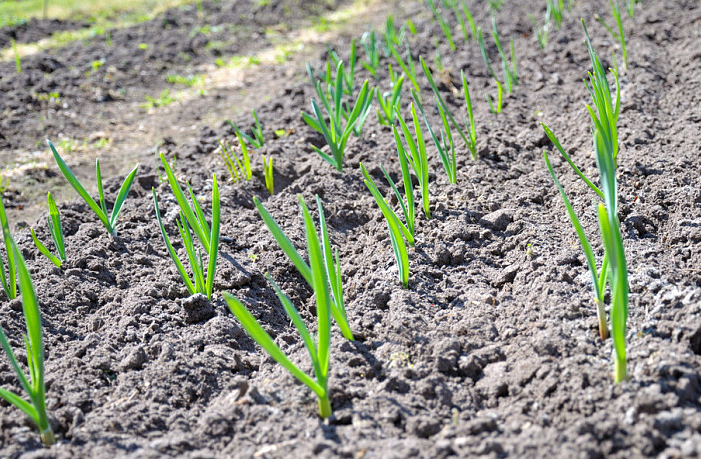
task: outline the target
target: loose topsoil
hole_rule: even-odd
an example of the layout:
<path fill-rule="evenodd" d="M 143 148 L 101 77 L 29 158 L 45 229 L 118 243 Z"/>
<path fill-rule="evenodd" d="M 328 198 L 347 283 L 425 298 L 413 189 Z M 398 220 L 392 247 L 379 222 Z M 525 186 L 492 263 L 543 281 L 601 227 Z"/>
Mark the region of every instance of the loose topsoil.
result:
<path fill-rule="evenodd" d="M 551 33 L 546 53 L 536 45 L 527 12 L 541 18 L 544 12 L 522 2 L 508 2 L 496 15 L 502 42 L 514 37 L 520 80 L 498 116 L 490 113 L 483 94 L 495 91 L 475 42 L 464 43 L 456 27 L 458 50 L 452 53 L 422 3 L 408 6 L 418 34 L 409 37 L 414 55 L 427 57 L 450 108 L 461 119 L 465 107 L 458 90 L 460 69 L 465 70 L 475 107 L 479 160 L 470 160 L 465 146 L 458 140 L 458 184 L 448 184 L 436 151 L 429 146 L 431 218 L 417 218 L 417 244 L 410 254 L 411 276 L 408 290 L 399 285 L 386 225 L 358 170 L 361 161 L 386 194 L 381 164 L 398 180 L 399 166 L 391 130 L 370 117 L 360 138 L 351 137 L 341 174 L 325 163 L 309 147 L 324 141 L 301 120 L 300 110 L 309 107 L 313 91 L 308 83 L 281 82 L 281 91 L 258 109 L 267 144 L 252 153 L 256 170 L 253 181 L 222 184 L 222 239 L 213 302 L 189 297 L 163 244 L 154 216 L 151 188 L 156 187 L 168 232 L 175 234 L 176 203 L 153 164 L 142 164 L 119 221 L 119 237 L 113 241 L 82 201 L 61 205 L 69 261 L 63 270 L 55 269 L 34 249 L 27 229 L 14 230 L 34 278 L 44 320 L 48 406 L 59 442 L 46 450 L 19 410 L 0 404 L 0 457 L 182 457 L 347 458 L 466 457 L 687 458 L 701 455 L 701 189 L 698 183 L 701 146 L 701 6 L 694 0 L 648 1 L 639 6 L 633 19 L 625 18 L 630 66 L 625 71 L 615 42 L 593 18 L 597 14 L 610 19 L 607 2 L 576 2 L 560 30 Z M 590 96 L 581 80 L 590 68 L 579 18 L 586 18 L 595 48 L 608 67 L 615 52 L 622 73 L 619 170 L 620 214 L 631 287 L 628 325 L 629 381 L 612 384 L 612 342 L 599 340 L 587 266 L 560 197 L 543 163 L 541 152 L 552 148 L 539 123 L 548 124 L 587 176 L 597 177 L 586 108 Z M 317 194 L 324 204 L 332 244 L 340 250 L 347 311 L 356 342 L 348 342 L 333 328 L 330 384 L 334 418 L 319 421 L 314 396 L 256 346 L 225 307 L 221 294 L 226 290 L 242 300 L 291 359 L 310 372 L 307 352 L 264 276 L 268 271 L 297 306 L 307 323 L 314 324 L 315 302 L 308 285 L 282 253 L 251 203 L 257 195 L 299 249 L 303 247 L 303 227 L 296 198 L 299 193 L 311 204 Z M 222 183 L 228 174 L 215 151 L 218 138 L 232 138 L 231 128 L 224 124 L 206 130 L 197 142 L 166 146 L 169 158 L 178 157 L 176 169 L 209 207 L 213 171 Z M 593 195 L 554 151 L 552 162 L 600 256 Z M 0 323 L 21 355 L 23 323 L 20 300 L 2 301 Z M 260 153 L 274 157 L 275 194 L 269 197 L 262 182 Z M 479 25 L 490 27 L 486 0 L 469 2 Z M 0 386 L 19 390 L 6 359 L 0 359 Z M 418 78 L 431 121 L 438 126 L 427 81 Z M 443 70 L 435 59 L 434 37 L 438 37 Z M 115 197 L 120 183 L 109 181 L 106 194 Z M 37 223 L 39 238 L 49 239 L 43 220 Z M 402 105 L 405 116 L 409 100 L 407 83 Z M 388 79 L 382 78 L 380 91 L 388 90 Z M 357 82 L 370 76 L 359 69 Z M 332 44 L 346 51 L 348 42 Z"/>

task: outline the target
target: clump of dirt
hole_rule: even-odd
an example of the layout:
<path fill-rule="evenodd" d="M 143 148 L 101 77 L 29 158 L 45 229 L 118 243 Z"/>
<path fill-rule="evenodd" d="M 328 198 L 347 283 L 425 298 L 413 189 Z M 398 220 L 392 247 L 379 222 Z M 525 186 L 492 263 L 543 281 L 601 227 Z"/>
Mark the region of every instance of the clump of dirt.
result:
<path fill-rule="evenodd" d="M 441 77 L 440 90 L 458 119 L 464 114 L 459 93 L 451 94 L 462 68 L 473 92 L 480 159 L 471 161 L 466 147 L 459 143 L 458 184 L 449 185 L 435 150 L 430 147 L 431 219 L 417 218 L 417 245 L 410 255 L 411 278 L 408 290 L 399 285 L 386 226 L 358 170 L 361 161 L 386 194 L 381 164 L 396 177 L 399 167 L 392 131 L 369 119 L 360 138 L 351 137 L 341 174 L 320 159 L 308 146 L 320 139 L 299 117 L 315 92 L 308 83 L 287 82 L 285 89 L 257 109 L 267 139 L 263 149 L 252 151 L 257 176 L 251 181 L 222 185 L 222 241 L 212 303 L 190 299 L 166 251 L 153 214 L 151 187 L 156 187 L 168 232 L 175 233 L 176 203 L 153 167 L 142 167 L 120 217 L 118 240 L 111 239 L 82 202 L 61 205 L 69 262 L 63 270 L 53 269 L 34 249 L 26 229 L 15 232 L 36 283 L 45 325 L 49 410 L 54 418 L 58 444 L 45 451 L 19 411 L 0 405 L 0 450 L 5 457 L 39 454 L 48 457 L 472 457 L 698 457 L 701 453 L 700 319 L 701 313 L 699 211 L 699 106 L 694 88 L 701 86 L 701 62 L 689 44 L 696 38 L 701 6 L 680 0 L 644 2 L 627 23 L 630 67 L 622 73 L 622 108 L 620 118 L 620 216 L 630 273 L 631 296 L 628 325 L 629 382 L 612 384 L 612 343 L 600 341 L 586 264 L 558 193 L 543 164 L 541 151 L 551 147 L 539 123 L 547 122 L 588 177 L 596 176 L 586 104 L 590 97 L 581 80 L 590 66 L 578 18 L 586 17 L 595 47 L 603 58 L 617 51 L 614 40 L 591 19 L 607 7 L 577 2 L 543 53 L 534 41 L 524 5 L 507 4 L 496 14 L 501 36 L 514 38 L 521 79 L 498 116 L 490 113 L 484 94 L 494 89 L 475 42 L 460 43 L 455 53 L 441 39 L 439 63 L 432 43 L 443 34 L 424 7 L 410 15 L 418 33 L 410 38 L 415 59 L 422 54 Z M 314 299 L 308 286 L 276 244 L 251 203 L 257 195 L 298 248 L 305 246 L 296 195 L 322 197 L 333 245 L 340 250 L 348 316 L 357 341 L 347 343 L 334 328 L 331 355 L 332 420 L 320 422 L 313 394 L 261 352 L 225 307 L 220 292 L 228 291 L 243 301 L 292 360 L 310 371 L 306 350 L 263 275 L 268 271 L 295 303 L 307 323 L 314 323 Z M 213 171 L 222 180 L 228 174 L 215 152 L 218 138 L 232 139 L 231 129 L 224 123 L 203 131 L 196 141 L 168 145 L 168 154 L 177 156 L 177 174 L 188 179 L 207 209 Z M 596 234 L 592 195 L 555 153 L 552 162 L 589 234 Z M 19 350 L 23 323 L 17 300 L 0 305 L 0 323 Z M 262 154 L 274 157 L 276 193 L 269 197 L 260 176 Z M 427 80 L 419 77 L 430 123 L 439 124 Z M 488 1 L 471 2 L 477 24 L 489 27 Z M 7 361 L 0 361 L 0 385 L 18 390 Z M 106 195 L 114 197 L 120 183 L 111 180 Z M 359 67 L 357 81 L 370 77 Z M 273 134 L 283 124 L 286 135 Z M 401 106 L 407 116 L 408 95 Z"/>

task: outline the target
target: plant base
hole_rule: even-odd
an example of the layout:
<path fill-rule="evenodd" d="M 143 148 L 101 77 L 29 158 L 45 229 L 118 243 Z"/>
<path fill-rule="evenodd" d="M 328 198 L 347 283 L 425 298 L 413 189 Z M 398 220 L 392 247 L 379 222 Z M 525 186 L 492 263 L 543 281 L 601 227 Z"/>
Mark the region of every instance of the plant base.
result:
<path fill-rule="evenodd" d="M 328 395 L 318 399 L 319 411 L 320 417 L 323 419 L 330 417 L 332 413 L 330 402 Z"/>

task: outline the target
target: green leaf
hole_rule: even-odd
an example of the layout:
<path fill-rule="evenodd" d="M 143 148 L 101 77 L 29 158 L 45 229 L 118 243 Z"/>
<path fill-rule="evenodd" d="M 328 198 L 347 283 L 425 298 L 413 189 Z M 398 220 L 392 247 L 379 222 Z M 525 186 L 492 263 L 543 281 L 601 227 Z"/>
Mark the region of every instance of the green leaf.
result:
<path fill-rule="evenodd" d="M 123 182 L 121 186 L 113 207 L 110 219 L 110 223 L 113 228 L 115 227 L 124 202 L 128 194 L 139 166 L 138 163 L 130 172 L 127 176 Z"/>
<path fill-rule="evenodd" d="M 293 245 L 273 218 L 265 208 L 257 197 L 253 197 L 253 201 L 263 220 L 283 251 L 290 259 L 300 273 L 312 287 L 312 272 L 310 267 L 301 257 Z"/>
<path fill-rule="evenodd" d="M 75 176 L 59 155 L 51 141 L 47 140 L 48 145 L 52 151 L 55 160 L 59 168 L 66 179 L 74 189 L 83 199 L 98 217 L 110 234 L 114 234 L 114 230 L 106 214 L 89 194 Z"/>
<path fill-rule="evenodd" d="M 168 181 L 181 210 L 200 241 L 204 247 L 205 251 L 209 253 L 210 247 L 209 234 L 205 233 L 194 213 L 181 188 L 180 185 L 166 159 L 163 153 L 159 154 L 167 176 Z"/>
<path fill-rule="evenodd" d="M 596 299 L 603 303 L 604 299 L 603 291 L 600 287 L 598 274 L 595 259 L 592 248 L 571 204 L 552 167 L 546 152 L 544 149 L 543 155 L 547 168 L 557 187 L 560 193 L 567 210 L 570 219 L 574 227 L 586 258 L 591 277 Z"/>
<path fill-rule="evenodd" d="M 305 324 L 298 311 L 293 304 L 290 299 L 286 296 L 268 273 L 264 275 L 274 288 L 275 292 L 289 317 L 300 334 L 310 356 L 314 369 L 315 375 L 319 376 L 320 372 L 316 346 Z"/>
<path fill-rule="evenodd" d="M 293 364 L 274 342 L 267 332 L 265 332 L 259 323 L 250 313 L 242 303 L 228 293 L 224 294 L 228 307 L 254 341 L 260 345 L 272 358 L 286 369 L 295 377 L 317 394 L 321 398 L 326 397 L 327 393 L 324 388 Z"/>
<path fill-rule="evenodd" d="M 329 364 L 330 332 L 330 299 L 328 283 L 322 252 L 316 229 L 307 207 L 301 195 L 297 195 L 301 207 L 305 224 L 305 230 L 310 263 L 310 267 L 312 272 L 312 286 L 315 293 L 317 308 L 317 333 L 318 345 L 317 350 L 320 372 L 318 379 L 323 388 L 326 386 L 326 380 L 328 373 Z"/>
<path fill-rule="evenodd" d="M 37 237 L 33 229 L 34 228 L 30 228 L 30 232 L 34 242 L 37 249 L 53 263 L 56 267 L 61 268 L 61 260 L 52 254 L 45 246 Z"/>
<path fill-rule="evenodd" d="M 550 128 L 543 123 L 541 124 L 547 136 L 563 157 L 570 165 L 573 169 L 588 186 L 600 197 L 604 199 L 603 192 L 590 181 L 580 170 L 573 162 L 570 157 L 561 145 L 559 141 Z"/>
<path fill-rule="evenodd" d="M 352 341 L 354 339 L 348 323 L 343 299 L 342 280 L 340 270 L 340 264 L 338 258 L 338 251 L 336 251 L 336 259 L 335 266 L 329 238 L 327 226 L 323 209 L 319 196 L 316 196 L 317 206 L 319 214 L 319 222 L 321 234 L 321 241 L 326 272 L 330 283 L 333 296 L 332 308 L 331 312 L 335 320 L 341 329 L 343 336 L 347 339 Z"/>
<path fill-rule="evenodd" d="M 195 287 L 189 277 L 183 265 L 173 247 L 166 232 L 162 222 L 155 188 L 152 188 L 152 192 L 157 221 L 163 238 L 166 244 L 170 256 L 174 263 L 190 294 L 193 295 L 196 291 Z"/>
<path fill-rule="evenodd" d="M 49 216 L 48 220 L 49 224 L 49 228 L 55 245 L 58 251 L 59 257 L 62 261 L 66 261 L 63 233 L 59 212 L 55 202 L 50 192 L 49 192 L 47 197 L 49 210 Z"/>
<path fill-rule="evenodd" d="M 208 256 L 208 261 L 206 285 L 206 293 L 208 298 L 212 299 L 213 281 L 216 268 L 220 231 L 220 199 L 218 186 L 215 173 L 213 176 L 212 203 L 212 224 L 210 240 L 210 250 Z"/>

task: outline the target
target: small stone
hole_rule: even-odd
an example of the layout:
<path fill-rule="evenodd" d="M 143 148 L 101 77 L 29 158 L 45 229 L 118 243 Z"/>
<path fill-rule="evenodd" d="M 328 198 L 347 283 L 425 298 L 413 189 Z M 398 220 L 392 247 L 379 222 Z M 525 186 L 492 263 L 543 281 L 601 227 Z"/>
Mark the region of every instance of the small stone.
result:
<path fill-rule="evenodd" d="M 407 430 L 420 438 L 427 438 L 439 432 L 441 427 L 441 423 L 439 420 L 425 416 L 413 416 L 407 420 Z"/>
<path fill-rule="evenodd" d="M 145 352 L 142 346 L 137 346 L 129 351 L 128 351 L 127 355 L 122 360 L 119 365 L 119 369 L 122 371 L 134 370 L 138 370 L 142 368 L 144 364 L 148 361 L 148 357 Z"/>
<path fill-rule="evenodd" d="M 181 301 L 181 303 L 185 316 L 185 321 L 188 323 L 195 323 L 205 321 L 215 316 L 216 314 L 213 306 L 205 295 L 197 293 Z"/>
<path fill-rule="evenodd" d="M 493 230 L 500 231 L 505 231 L 510 223 L 513 221 L 512 209 L 500 209 L 485 215 L 480 219 L 479 223 L 483 226 Z"/>

